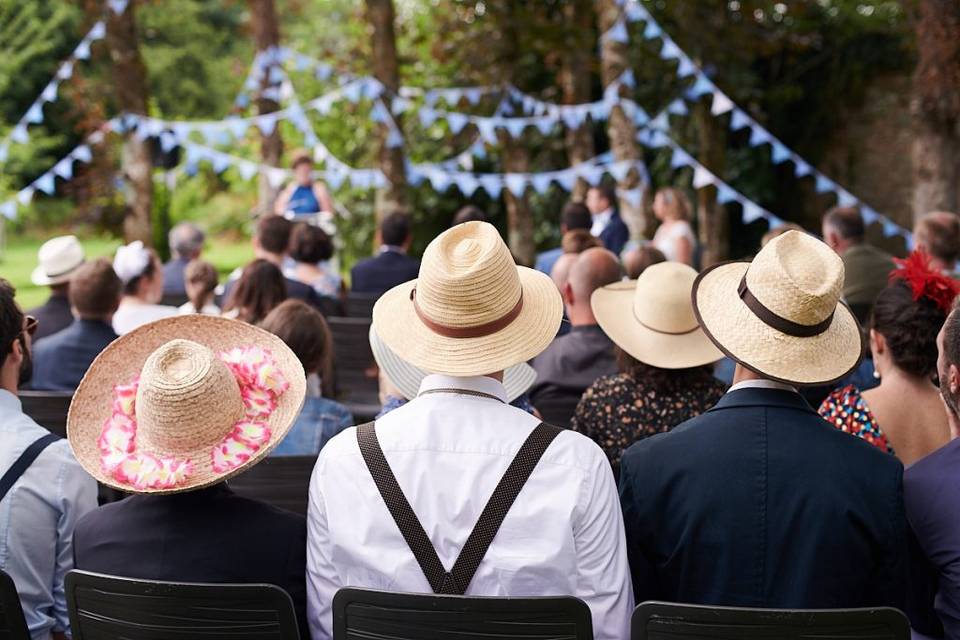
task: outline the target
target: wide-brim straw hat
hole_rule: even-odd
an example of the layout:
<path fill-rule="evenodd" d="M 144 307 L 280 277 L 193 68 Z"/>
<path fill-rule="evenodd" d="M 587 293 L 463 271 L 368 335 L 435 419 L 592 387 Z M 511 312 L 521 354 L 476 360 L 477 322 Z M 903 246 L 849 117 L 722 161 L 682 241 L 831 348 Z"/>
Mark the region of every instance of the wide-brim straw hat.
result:
<path fill-rule="evenodd" d="M 617 282 L 596 290 L 591 296 L 591 306 L 599 325 L 612 341 L 637 360 L 648 365 L 665 369 L 680 369 L 706 365 L 720 360 L 724 355 L 700 328 L 691 300 L 692 287 L 697 275 L 695 270 L 682 263 L 666 262 L 647 267 L 637 280 Z"/>
<path fill-rule="evenodd" d="M 45 242 L 38 251 L 38 266 L 32 271 L 31 280 L 34 285 L 41 286 L 52 286 L 68 282 L 72 275 L 85 261 L 85 253 L 78 239 L 72 235 L 54 237 Z"/>
<path fill-rule="evenodd" d="M 421 383 L 429 373 L 405 361 L 390 350 L 377 335 L 372 325 L 369 334 L 370 345 L 376 362 L 387 378 L 406 399 L 413 399 L 418 395 Z M 507 396 L 508 402 L 512 402 L 528 391 L 536 380 L 538 374 L 531 366 L 524 362 L 509 367 L 504 371 L 503 384 Z"/>
<path fill-rule="evenodd" d="M 285 437 L 302 408 L 306 386 L 304 371 L 295 354 L 277 336 L 242 322 L 213 316 L 191 315 L 160 320 L 143 326 L 113 341 L 93 362 L 74 395 L 67 418 L 67 436 L 77 461 L 99 482 L 126 492 L 158 494 L 189 491 L 219 483 L 257 464 Z"/>
<path fill-rule="evenodd" d="M 548 276 L 532 269 L 517 266 L 498 232 L 488 223 L 475 221 L 458 225 L 442 233 L 429 244 L 423 256 L 418 279 L 396 286 L 380 297 L 373 309 L 373 326 L 378 336 L 399 357 L 428 372 L 459 376 L 484 375 L 504 370 L 515 364 L 527 361 L 544 350 L 556 336 L 562 318 L 563 306 L 559 292 Z"/>
<path fill-rule="evenodd" d="M 844 276 L 843 262 L 827 245 L 805 233 L 789 231 L 768 243 L 751 262 L 735 262 L 719 264 L 702 272 L 693 286 L 693 302 L 698 319 L 705 332 L 724 353 L 747 368 L 767 378 L 796 385 L 827 385 L 847 377 L 859 364 L 864 350 L 861 329 L 854 315 L 841 299 Z"/>

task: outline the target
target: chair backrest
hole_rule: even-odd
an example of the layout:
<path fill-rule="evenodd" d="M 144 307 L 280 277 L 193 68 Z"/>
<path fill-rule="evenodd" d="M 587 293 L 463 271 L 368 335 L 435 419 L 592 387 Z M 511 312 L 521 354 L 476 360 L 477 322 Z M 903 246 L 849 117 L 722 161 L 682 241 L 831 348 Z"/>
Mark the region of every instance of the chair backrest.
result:
<path fill-rule="evenodd" d="M 380 296 L 379 294 L 359 293 L 350 291 L 347 295 L 347 314 L 349 317 L 362 318 L 371 318 L 373 307 Z"/>
<path fill-rule="evenodd" d="M 23 406 L 23 411 L 41 426 L 62 437 L 66 437 L 66 429 L 67 415 L 73 394 L 72 392 L 39 391 L 21 391 L 17 394 Z"/>
<path fill-rule="evenodd" d="M 393 640 L 456 640 L 468 637 L 490 640 L 593 640 L 590 610 L 584 602 L 574 597 L 495 598 L 396 593 L 349 588 L 337 591 L 333 601 L 333 640 L 357 640 L 375 638 L 389 638 Z"/>
<path fill-rule="evenodd" d="M 228 485 L 237 494 L 262 501 L 277 507 L 303 515 L 307 513 L 309 482 L 316 460 L 316 456 L 270 456 L 243 473 L 229 480 Z"/>
<path fill-rule="evenodd" d="M 0 640 L 30 640 L 30 636 L 18 594 L 13 579 L 5 572 L 0 569 Z"/>
<path fill-rule="evenodd" d="M 73 640 L 194 640 L 198 638 L 258 640 L 298 640 L 299 634 L 292 602 L 288 594 L 279 587 L 265 584 L 216 584 L 176 583 L 122 578 L 73 570 L 66 575 L 66 596 Z"/>
<path fill-rule="evenodd" d="M 338 399 L 348 407 L 358 421 L 371 418 L 379 412 L 379 390 L 378 369 L 369 344 L 369 328 L 372 321 L 368 318 L 329 317 L 327 321 L 331 331 L 334 348 L 334 367 L 335 383 Z"/>
<path fill-rule="evenodd" d="M 638 606 L 633 613 L 631 625 L 631 640 L 702 640 L 707 637 L 722 640 L 809 640 L 819 638 L 834 640 L 910 640 L 909 622 L 903 613 L 892 608 L 814 610 L 796 610 L 716 607 L 655 602 L 645 602 Z"/>
<path fill-rule="evenodd" d="M 159 304 L 169 306 L 179 307 L 189 301 L 189 299 L 186 294 L 172 293 L 167 293 L 163 295 Z"/>

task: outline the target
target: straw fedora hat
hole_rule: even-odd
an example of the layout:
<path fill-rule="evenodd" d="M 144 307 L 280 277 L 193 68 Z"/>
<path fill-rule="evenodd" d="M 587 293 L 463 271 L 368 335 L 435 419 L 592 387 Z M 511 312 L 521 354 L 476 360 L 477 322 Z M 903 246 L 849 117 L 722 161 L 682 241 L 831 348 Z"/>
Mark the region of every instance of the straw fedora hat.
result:
<path fill-rule="evenodd" d="M 525 362 L 545 349 L 555 337 L 562 318 L 562 301 L 558 290 L 547 275 L 516 265 L 505 243 L 492 225 L 475 221 L 458 225 L 442 233 L 429 244 L 423 256 L 418 278 L 393 288 L 380 297 L 373 309 L 373 328 L 385 344 L 402 359 L 428 372 L 460 376 L 483 375 L 500 371 L 520 362 Z"/>
<path fill-rule="evenodd" d="M 299 360 L 278 337 L 245 323 L 212 316 L 188 315 L 152 322 L 115 340 L 94 361 L 74 395 L 67 418 L 67 436 L 75 456 L 86 471 L 103 484 L 133 493 L 177 493 L 209 486 L 240 473 L 266 456 L 285 436 L 301 410 L 305 393 L 305 376 Z"/>
<path fill-rule="evenodd" d="M 613 342 L 640 362 L 663 369 L 679 369 L 705 365 L 721 359 L 723 355 L 701 329 L 691 302 L 691 291 L 697 276 L 696 271 L 687 265 L 674 262 L 664 262 L 646 268 L 637 280 L 619 282 L 597 289 L 591 297 L 591 307 L 602 329 Z"/>
<path fill-rule="evenodd" d="M 404 398 L 413 399 L 418 395 L 421 383 L 428 373 L 403 360 L 390 350 L 377 335 L 372 325 L 369 334 L 369 340 L 374 357 L 379 367 Z M 508 402 L 512 402 L 525 393 L 536 382 L 537 374 L 533 368 L 524 362 L 509 367 L 504 371 L 503 384 L 507 396 Z"/>
<path fill-rule="evenodd" d="M 38 251 L 38 265 L 31 274 L 31 281 L 38 286 L 50 286 L 65 283 L 69 280 L 73 272 L 83 264 L 85 260 L 84 251 L 78 239 L 73 235 L 54 237 L 44 243 Z"/>
<path fill-rule="evenodd" d="M 863 354 L 862 334 L 857 320 L 841 298 L 844 281 L 844 267 L 840 258 L 824 243 L 802 232 L 790 231 L 770 241 L 751 262 L 734 262 L 717 265 L 701 273 L 694 285 L 693 298 L 695 312 L 705 332 L 723 352 L 747 368 L 767 378 L 796 385 L 826 385 L 846 377 L 858 366 Z"/>

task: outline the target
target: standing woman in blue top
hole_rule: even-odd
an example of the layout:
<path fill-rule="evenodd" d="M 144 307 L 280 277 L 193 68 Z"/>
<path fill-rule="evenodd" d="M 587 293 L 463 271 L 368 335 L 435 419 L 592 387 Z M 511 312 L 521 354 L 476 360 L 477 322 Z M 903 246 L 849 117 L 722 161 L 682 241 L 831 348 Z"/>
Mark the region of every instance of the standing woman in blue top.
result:
<path fill-rule="evenodd" d="M 276 200 L 274 213 L 297 221 L 304 220 L 309 216 L 315 216 L 322 212 L 333 214 L 333 201 L 326 187 L 322 182 L 314 180 L 313 173 L 313 160 L 307 151 L 300 150 L 293 154 L 292 169 L 294 173 L 294 181 L 285 187 Z"/>

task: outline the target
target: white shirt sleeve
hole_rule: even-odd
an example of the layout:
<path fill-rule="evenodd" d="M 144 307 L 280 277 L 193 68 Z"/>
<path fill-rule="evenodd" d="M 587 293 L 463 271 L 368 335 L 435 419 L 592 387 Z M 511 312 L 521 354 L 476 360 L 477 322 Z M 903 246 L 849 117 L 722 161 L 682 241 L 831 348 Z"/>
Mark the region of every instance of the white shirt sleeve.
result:
<path fill-rule="evenodd" d="M 307 582 L 307 617 L 313 640 L 326 640 L 332 638 L 332 605 L 334 595 L 341 586 L 339 576 L 328 553 L 331 547 L 321 477 L 325 468 L 324 458 L 322 452 L 312 477 L 309 493 L 306 578 Z"/>

